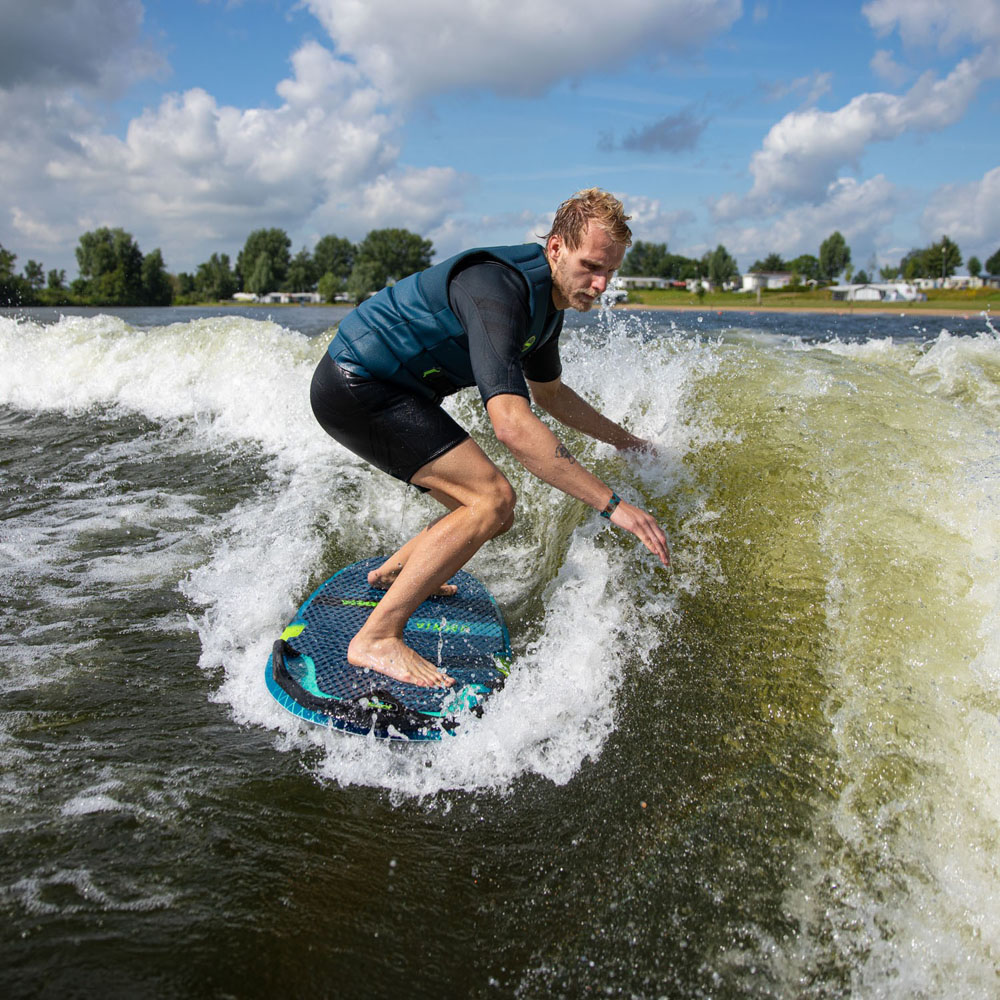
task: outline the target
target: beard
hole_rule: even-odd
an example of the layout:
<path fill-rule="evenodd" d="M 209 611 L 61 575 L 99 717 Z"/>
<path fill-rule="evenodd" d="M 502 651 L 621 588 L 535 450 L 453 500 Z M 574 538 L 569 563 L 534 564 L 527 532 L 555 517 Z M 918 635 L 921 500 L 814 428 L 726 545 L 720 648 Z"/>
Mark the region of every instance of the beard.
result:
<path fill-rule="evenodd" d="M 560 297 L 568 303 L 568 308 L 583 312 L 589 311 L 598 300 L 590 294 L 589 289 L 573 289 L 571 284 L 572 279 L 567 277 L 565 267 L 560 260 L 552 270 L 552 278 L 554 289 L 559 293 Z"/>

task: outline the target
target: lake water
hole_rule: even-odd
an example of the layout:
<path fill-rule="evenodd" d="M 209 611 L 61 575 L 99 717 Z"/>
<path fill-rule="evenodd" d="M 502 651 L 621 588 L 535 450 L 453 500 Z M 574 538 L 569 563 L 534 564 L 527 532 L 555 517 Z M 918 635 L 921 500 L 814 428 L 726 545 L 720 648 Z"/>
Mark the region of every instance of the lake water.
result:
<path fill-rule="evenodd" d="M 468 566 L 493 590 L 508 620 L 516 657 L 511 677 L 482 718 L 441 744 L 392 745 L 309 727 L 282 711 L 267 694 L 262 676 L 270 645 L 308 592 L 346 562 L 390 550 L 435 514 L 433 502 L 369 469 L 322 434 L 308 410 L 308 382 L 343 308 L 0 312 L 0 987 L 6 997 L 753 997 L 996 997 L 1000 950 L 1000 340 L 990 318 L 636 312 L 568 317 L 563 378 L 614 418 L 657 443 L 659 457 L 629 460 L 568 433 L 566 443 L 621 494 L 658 514 L 673 544 L 672 573 L 591 511 L 525 474 L 496 444 L 474 389 L 447 404 L 506 471 L 519 493 L 518 524 Z"/>

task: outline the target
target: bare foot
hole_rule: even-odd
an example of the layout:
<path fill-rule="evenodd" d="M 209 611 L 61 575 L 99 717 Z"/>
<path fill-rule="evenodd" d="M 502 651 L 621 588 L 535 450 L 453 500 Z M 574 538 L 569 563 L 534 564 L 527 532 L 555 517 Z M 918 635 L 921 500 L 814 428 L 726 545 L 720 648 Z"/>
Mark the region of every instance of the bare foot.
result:
<path fill-rule="evenodd" d="M 454 684 L 454 679 L 436 668 L 398 638 L 365 640 L 356 635 L 348 647 L 347 661 L 357 667 L 369 669 L 403 682 L 426 687 L 447 687 Z"/>
<path fill-rule="evenodd" d="M 378 589 L 387 590 L 398 576 L 402 568 L 402 564 L 397 562 L 394 566 L 386 563 L 380 567 L 369 572 L 367 579 L 369 585 Z M 457 592 L 457 586 L 452 584 L 442 584 L 432 596 L 454 596 Z"/>

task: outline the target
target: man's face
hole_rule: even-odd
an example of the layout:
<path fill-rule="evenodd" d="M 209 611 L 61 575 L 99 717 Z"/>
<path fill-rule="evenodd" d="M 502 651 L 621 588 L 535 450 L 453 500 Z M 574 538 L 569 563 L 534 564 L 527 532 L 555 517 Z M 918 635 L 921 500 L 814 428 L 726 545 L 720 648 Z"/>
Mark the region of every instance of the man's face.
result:
<path fill-rule="evenodd" d="M 553 287 L 552 296 L 557 309 L 572 308 L 579 311 L 588 311 L 606 289 L 610 280 L 621 265 L 625 254 L 625 247 L 613 241 L 602 227 L 589 223 L 577 248 L 571 250 L 561 236 L 555 235 L 549 239 L 546 250 L 552 273 Z"/>

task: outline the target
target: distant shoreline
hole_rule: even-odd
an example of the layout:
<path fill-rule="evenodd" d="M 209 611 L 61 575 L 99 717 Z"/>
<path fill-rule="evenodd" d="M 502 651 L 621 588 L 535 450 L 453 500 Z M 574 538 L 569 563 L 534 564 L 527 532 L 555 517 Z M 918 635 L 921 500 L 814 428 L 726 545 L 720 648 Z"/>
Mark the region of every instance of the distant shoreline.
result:
<path fill-rule="evenodd" d="M 716 305 L 681 304 L 649 305 L 634 303 L 625 303 L 614 306 L 614 310 L 643 311 L 674 311 L 712 313 L 740 312 L 745 313 L 777 313 L 839 315 L 877 315 L 881 314 L 896 315 L 952 317 L 969 319 L 987 312 L 989 308 L 947 308 L 923 306 L 905 302 L 898 302 L 881 306 L 821 305 L 812 306 L 802 305 Z"/>

